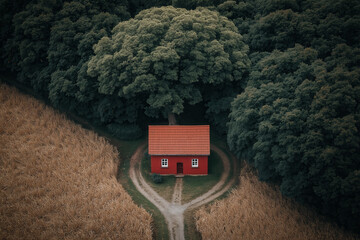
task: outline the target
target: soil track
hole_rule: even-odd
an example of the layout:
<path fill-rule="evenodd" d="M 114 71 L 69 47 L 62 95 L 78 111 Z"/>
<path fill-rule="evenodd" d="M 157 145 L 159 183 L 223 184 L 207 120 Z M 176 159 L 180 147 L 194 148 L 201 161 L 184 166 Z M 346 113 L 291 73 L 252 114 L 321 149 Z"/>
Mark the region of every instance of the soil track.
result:
<path fill-rule="evenodd" d="M 225 184 L 230 172 L 230 161 L 227 155 L 219 148 L 212 144 L 211 145 L 211 149 L 219 155 L 224 165 L 224 170 L 218 183 L 212 187 L 209 191 L 185 204 L 181 206 L 182 179 L 177 179 L 175 186 L 172 202 L 170 203 L 161 196 L 147 184 L 141 173 L 140 168 L 141 160 L 146 150 L 147 145 L 146 142 L 140 145 L 131 158 L 129 173 L 130 177 L 138 191 L 158 208 L 164 216 L 168 226 L 169 234 L 169 239 L 174 240 L 184 240 L 184 219 L 183 215 L 186 210 L 195 208 L 210 202 L 228 191 L 235 181 L 235 174 L 229 182 Z M 234 168 L 232 169 L 235 173 L 236 169 L 236 161 L 234 161 Z"/>
<path fill-rule="evenodd" d="M 183 178 L 177 178 L 176 181 L 174 189 L 174 192 L 172 198 L 172 204 L 177 205 L 181 205 L 181 201 L 183 185 Z"/>

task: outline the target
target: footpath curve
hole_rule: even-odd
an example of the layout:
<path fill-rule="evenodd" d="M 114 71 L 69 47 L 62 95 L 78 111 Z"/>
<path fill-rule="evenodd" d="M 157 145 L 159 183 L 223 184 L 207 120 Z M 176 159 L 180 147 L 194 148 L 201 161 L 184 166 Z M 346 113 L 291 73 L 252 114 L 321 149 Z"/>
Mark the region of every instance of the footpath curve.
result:
<path fill-rule="evenodd" d="M 231 180 L 226 183 L 226 181 L 230 173 L 230 161 L 227 155 L 219 148 L 212 144 L 211 145 L 211 149 L 219 155 L 224 165 L 224 170 L 218 183 L 212 187 L 209 191 L 185 204 L 181 205 L 178 199 L 179 194 L 181 199 L 182 179 L 176 182 L 173 201 L 169 202 L 162 197 L 146 182 L 141 173 L 141 160 L 146 150 L 147 144 L 146 142 L 139 146 L 131 158 L 130 162 L 129 175 L 135 186 L 140 193 L 156 206 L 163 215 L 167 223 L 169 234 L 169 239 L 174 240 L 184 240 L 184 212 L 189 209 L 195 208 L 207 203 L 217 198 L 229 190 L 235 181 L 235 173 Z M 233 158 L 234 166 L 233 171 L 236 172 L 236 163 L 235 158 Z"/>

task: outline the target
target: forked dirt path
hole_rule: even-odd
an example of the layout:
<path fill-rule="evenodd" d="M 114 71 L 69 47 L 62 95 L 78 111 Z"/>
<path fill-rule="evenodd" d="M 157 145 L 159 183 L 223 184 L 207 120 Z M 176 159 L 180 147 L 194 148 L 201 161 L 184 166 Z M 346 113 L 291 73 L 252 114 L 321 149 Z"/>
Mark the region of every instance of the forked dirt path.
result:
<path fill-rule="evenodd" d="M 219 155 L 224 165 L 224 170 L 218 183 L 212 187 L 209 191 L 185 204 L 181 205 L 182 179 L 178 178 L 175 185 L 173 197 L 171 203 L 166 200 L 148 185 L 141 173 L 140 168 L 141 160 L 146 150 L 147 145 L 146 142 L 137 148 L 131 159 L 129 173 L 130 177 L 138 191 L 157 207 L 164 216 L 168 226 L 169 234 L 169 239 L 174 240 L 184 240 L 184 212 L 189 209 L 195 208 L 207 203 L 215 199 L 228 191 L 235 181 L 235 173 L 229 182 L 225 184 L 230 172 L 230 162 L 227 155 L 219 148 L 212 144 L 211 145 L 211 149 Z M 234 166 L 233 171 L 236 172 L 236 161 L 234 161 Z"/>

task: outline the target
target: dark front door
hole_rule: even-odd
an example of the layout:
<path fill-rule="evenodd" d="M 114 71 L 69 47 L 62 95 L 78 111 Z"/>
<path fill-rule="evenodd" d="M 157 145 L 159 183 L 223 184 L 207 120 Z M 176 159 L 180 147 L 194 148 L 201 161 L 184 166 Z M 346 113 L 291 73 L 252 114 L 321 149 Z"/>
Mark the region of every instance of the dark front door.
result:
<path fill-rule="evenodd" d="M 183 174 L 183 163 L 177 163 L 177 174 Z"/>

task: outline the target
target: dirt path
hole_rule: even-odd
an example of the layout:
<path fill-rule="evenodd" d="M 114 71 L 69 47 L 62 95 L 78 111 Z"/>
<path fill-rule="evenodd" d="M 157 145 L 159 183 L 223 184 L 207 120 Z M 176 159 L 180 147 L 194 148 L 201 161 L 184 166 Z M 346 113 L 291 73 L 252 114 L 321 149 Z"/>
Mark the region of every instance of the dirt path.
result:
<path fill-rule="evenodd" d="M 183 182 L 183 178 L 176 178 L 176 184 L 175 182 L 174 192 L 172 198 L 172 204 L 177 205 L 181 205 L 182 196 Z"/>
<path fill-rule="evenodd" d="M 147 184 L 142 175 L 140 169 L 141 160 L 146 150 L 147 143 L 145 142 L 137 149 L 131 158 L 129 173 L 130 177 L 138 191 L 157 207 L 164 216 L 168 226 L 169 234 L 169 239 L 174 240 L 184 240 L 184 221 L 183 217 L 184 213 L 187 209 L 192 209 L 207 203 L 215 199 L 228 191 L 235 181 L 235 175 L 234 173 L 232 179 L 225 185 L 226 180 L 230 173 L 230 162 L 226 154 L 222 150 L 212 144 L 210 148 L 219 155 L 224 165 L 224 170 L 218 183 L 211 188 L 208 192 L 181 206 L 182 178 L 178 178 L 175 185 L 173 197 L 171 203 L 166 200 L 162 197 Z M 235 172 L 236 168 L 235 161 L 233 171 Z"/>

